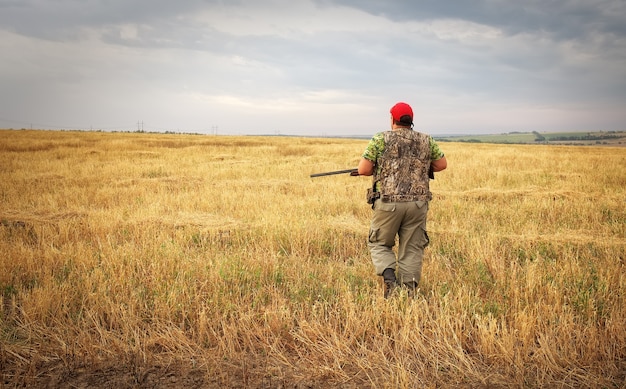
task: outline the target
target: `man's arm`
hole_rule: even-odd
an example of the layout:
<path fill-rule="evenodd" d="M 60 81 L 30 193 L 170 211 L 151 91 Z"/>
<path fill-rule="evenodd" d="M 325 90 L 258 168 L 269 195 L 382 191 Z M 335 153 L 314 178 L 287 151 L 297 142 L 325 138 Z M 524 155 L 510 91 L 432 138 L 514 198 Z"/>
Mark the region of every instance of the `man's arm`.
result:
<path fill-rule="evenodd" d="M 371 161 L 365 158 L 361 158 L 361 159 L 358 166 L 358 171 L 359 175 L 367 176 L 371 176 L 373 174 L 374 170 L 374 163 Z"/>
<path fill-rule="evenodd" d="M 439 172 L 446 169 L 447 167 L 447 161 L 445 156 L 441 158 L 436 160 L 432 160 L 431 165 L 432 167 L 434 172 Z"/>

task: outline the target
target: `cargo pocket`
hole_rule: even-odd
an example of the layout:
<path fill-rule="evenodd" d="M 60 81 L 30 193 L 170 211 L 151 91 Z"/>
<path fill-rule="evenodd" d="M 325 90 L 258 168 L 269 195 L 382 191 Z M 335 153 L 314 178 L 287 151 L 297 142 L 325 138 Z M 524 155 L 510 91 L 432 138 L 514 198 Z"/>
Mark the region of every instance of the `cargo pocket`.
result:
<path fill-rule="evenodd" d="M 422 228 L 421 230 L 423 233 L 423 243 L 422 247 L 428 247 L 430 242 L 429 237 L 426 230 Z"/>
<path fill-rule="evenodd" d="M 370 228 L 369 233 L 368 239 L 370 243 L 374 243 L 377 242 L 378 238 L 378 234 L 379 230 L 378 228 L 374 229 Z"/>

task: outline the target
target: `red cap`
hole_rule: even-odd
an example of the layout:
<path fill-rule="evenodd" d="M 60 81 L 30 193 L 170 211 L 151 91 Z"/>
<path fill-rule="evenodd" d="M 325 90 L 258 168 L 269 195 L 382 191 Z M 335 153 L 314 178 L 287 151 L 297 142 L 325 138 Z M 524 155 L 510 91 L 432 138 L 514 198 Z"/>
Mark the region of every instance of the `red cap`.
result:
<path fill-rule="evenodd" d="M 410 124 L 412 124 L 413 118 L 413 112 L 411 107 L 407 104 L 403 102 L 399 102 L 391 108 L 390 112 L 394 120 L 399 122 L 402 121 L 403 116 L 410 116 Z M 406 120 L 403 121 L 406 122 Z"/>

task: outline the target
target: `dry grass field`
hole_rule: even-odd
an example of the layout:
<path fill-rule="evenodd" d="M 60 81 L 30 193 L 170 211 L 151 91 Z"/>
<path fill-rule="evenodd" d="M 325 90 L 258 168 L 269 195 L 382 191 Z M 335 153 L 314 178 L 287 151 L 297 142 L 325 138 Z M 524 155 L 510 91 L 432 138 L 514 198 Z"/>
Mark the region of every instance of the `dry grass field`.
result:
<path fill-rule="evenodd" d="M 450 167 L 431 182 L 434 195 L 429 216 L 430 246 L 427 250 L 419 293 L 414 301 L 402 294 L 386 301 L 371 265 L 366 240 L 371 210 L 364 197 L 371 178 L 345 175 L 310 179 L 309 174 L 355 167 L 367 140 L 125 133 L 17 131 L 0 131 L 0 387 L 239 387 L 262 388 L 595 387 L 626 387 L 626 148 L 442 143 Z"/>

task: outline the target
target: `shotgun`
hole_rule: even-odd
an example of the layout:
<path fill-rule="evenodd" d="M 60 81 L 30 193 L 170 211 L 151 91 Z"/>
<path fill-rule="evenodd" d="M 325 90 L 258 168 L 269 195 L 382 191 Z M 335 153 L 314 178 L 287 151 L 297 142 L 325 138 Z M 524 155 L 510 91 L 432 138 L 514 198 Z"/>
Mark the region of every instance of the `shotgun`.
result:
<path fill-rule="evenodd" d="M 316 177 L 332 175 L 345 174 L 350 173 L 351 176 L 359 176 L 357 167 L 352 169 L 348 169 L 336 171 L 327 172 L 311 174 L 310 177 L 312 178 Z"/>
<path fill-rule="evenodd" d="M 323 176 L 334 175 L 350 173 L 351 176 L 359 176 L 357 167 L 352 169 L 348 169 L 336 171 L 327 172 L 311 174 L 310 176 L 311 178 Z M 428 174 L 430 179 L 434 180 L 434 172 L 432 166 L 430 166 Z"/>

